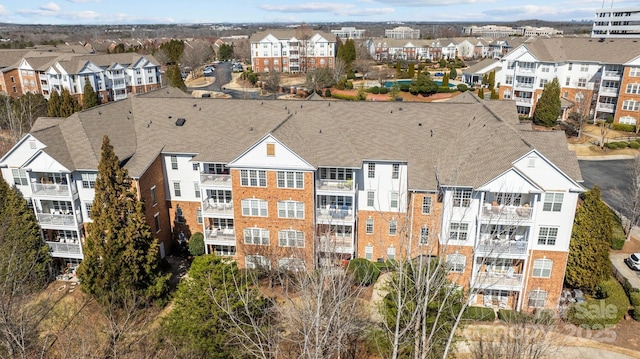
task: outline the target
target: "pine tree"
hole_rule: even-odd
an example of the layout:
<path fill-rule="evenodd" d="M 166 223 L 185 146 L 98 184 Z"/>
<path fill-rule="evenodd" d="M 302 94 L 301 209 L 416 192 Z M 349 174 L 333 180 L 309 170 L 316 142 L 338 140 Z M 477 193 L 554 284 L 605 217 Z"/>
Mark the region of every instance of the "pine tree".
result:
<path fill-rule="evenodd" d="M 541 96 L 536 105 L 534 113 L 534 123 L 544 126 L 549 127 L 555 126 L 557 119 L 560 115 L 561 111 L 560 90 L 560 86 L 557 78 L 554 78 L 552 81 L 546 84 Z"/>
<path fill-rule="evenodd" d="M 60 109 L 61 99 L 59 94 L 57 90 L 53 90 L 51 93 L 48 103 L 48 107 L 47 114 L 50 117 L 61 117 L 59 113 L 60 113 Z"/>
<path fill-rule="evenodd" d="M 85 243 L 84 258 L 78 270 L 78 275 L 82 282 L 82 287 L 84 291 L 94 296 L 102 303 L 118 302 L 118 298 L 134 293 L 145 299 L 157 298 L 165 294 L 168 277 L 161 274 L 157 263 L 158 248 L 151 230 L 146 221 L 142 202 L 138 200 L 127 170 L 121 167 L 107 136 L 104 136 L 98 174 L 95 185 L 95 195 L 92 210 L 92 223 L 88 224 L 88 236 Z"/>
<path fill-rule="evenodd" d="M 483 88 L 480 88 L 478 91 L 478 97 L 483 100 L 484 100 L 484 92 Z"/>
<path fill-rule="evenodd" d="M 441 87 L 448 87 L 449 85 L 449 74 L 447 73 L 446 72 L 443 76 L 442 83 Z"/>
<path fill-rule="evenodd" d="M 186 86 L 183 79 L 180 71 L 178 67 L 178 65 L 169 65 L 167 68 L 166 72 L 166 76 L 168 80 L 170 86 L 178 88 L 184 91 L 186 88 Z"/>
<path fill-rule="evenodd" d="M 449 74 L 449 78 L 453 80 L 455 80 L 457 77 L 457 73 L 456 69 L 452 67 Z"/>
<path fill-rule="evenodd" d="M 491 89 L 490 99 L 492 100 L 496 100 L 499 99 L 498 93 L 497 92 L 495 88 L 493 89 Z"/>
<path fill-rule="evenodd" d="M 86 109 L 97 106 L 99 104 L 98 97 L 87 77 L 85 77 L 85 82 L 83 92 L 82 105 L 83 109 Z"/>
<path fill-rule="evenodd" d="M 610 273 L 609 249 L 613 225 L 610 210 L 601 200 L 601 191 L 597 185 L 593 189 L 583 194 L 582 203 L 576 211 L 570 244 L 565 280 L 569 286 L 594 291 L 598 284 L 609 277 Z"/>
<path fill-rule="evenodd" d="M 77 100 L 73 97 L 68 89 L 64 88 L 61 95 L 61 100 L 58 112 L 59 117 L 68 117 L 80 110 L 80 105 Z"/>
<path fill-rule="evenodd" d="M 356 51 L 355 44 L 353 39 L 347 39 L 343 45 L 339 47 L 337 54 L 337 58 L 341 58 L 347 66 L 347 73 L 351 73 L 351 67 L 352 63 L 356 60 Z"/>
<path fill-rule="evenodd" d="M 413 79 L 415 75 L 415 65 L 412 61 L 408 66 L 408 77 L 411 79 Z"/>
<path fill-rule="evenodd" d="M 495 85 L 495 70 L 489 73 L 487 81 L 488 87 L 490 90 L 494 89 Z"/>

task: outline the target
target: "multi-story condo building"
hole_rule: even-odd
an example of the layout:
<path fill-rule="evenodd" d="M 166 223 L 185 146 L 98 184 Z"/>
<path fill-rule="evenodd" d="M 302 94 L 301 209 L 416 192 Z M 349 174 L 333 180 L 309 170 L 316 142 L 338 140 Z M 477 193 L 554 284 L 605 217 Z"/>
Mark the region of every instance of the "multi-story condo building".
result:
<path fill-rule="evenodd" d="M 384 37 L 394 39 L 420 39 L 420 29 L 413 29 L 409 27 L 405 26 L 400 26 L 392 29 L 385 29 L 385 33 Z"/>
<path fill-rule="evenodd" d="M 571 111 L 576 111 L 595 119 L 605 119 L 611 116 L 616 123 L 637 124 L 640 119 L 640 49 L 633 39 L 614 39 L 600 40 L 588 38 L 555 38 L 545 39 L 541 38 L 533 41 L 529 41 L 515 48 L 501 59 L 501 70 L 496 77 L 496 82 L 499 86 L 500 98 L 515 100 L 519 115 L 532 116 L 545 84 L 557 77 L 561 87 L 561 97 L 574 103 Z"/>
<path fill-rule="evenodd" d="M 85 79 L 89 80 L 102 102 L 120 100 L 126 98 L 128 93 L 143 93 L 162 87 L 160 65 L 151 55 L 142 55 L 129 53 L 119 54 L 99 55 L 64 53 L 66 54 L 38 53 L 25 53 L 13 66 L 8 66 L 2 69 L 4 87 L 0 81 L 0 88 L 13 97 L 18 97 L 27 92 L 42 93 L 47 100 L 54 89 L 59 92 L 65 88 L 74 96 L 80 101 L 84 90 Z"/>
<path fill-rule="evenodd" d="M 532 36 L 549 35 L 547 36 L 556 35 L 562 35 L 563 31 L 548 27 L 537 27 L 527 26 L 512 28 L 513 27 L 492 25 L 477 26 L 473 25 L 473 26 L 462 27 L 462 33 L 469 36 L 493 38 L 497 38 L 513 36 Z"/>
<path fill-rule="evenodd" d="M 361 39 L 365 37 L 366 29 L 357 29 L 354 27 L 342 27 L 341 29 L 337 30 L 330 30 L 332 34 L 333 34 L 338 37 L 342 40 L 351 39 Z"/>
<path fill-rule="evenodd" d="M 334 67 L 336 52 L 336 35 L 305 29 L 287 29 L 285 30 L 270 30 L 253 34 L 250 39 L 252 69 L 256 72 L 267 72 L 274 71 L 278 72 L 305 73 L 321 67 Z"/>
<path fill-rule="evenodd" d="M 640 38 L 640 7 L 630 7 L 626 8 L 611 8 L 607 9 L 603 8 L 596 11 L 592 31 L 591 37 L 596 38 Z"/>
<path fill-rule="evenodd" d="M 457 57 L 467 59 L 486 56 L 490 50 L 487 42 L 480 40 L 474 40 L 467 38 L 437 39 L 433 40 L 421 40 L 417 39 L 411 40 L 383 38 L 374 38 L 366 40 L 365 44 L 371 56 L 378 61 L 392 61 L 397 59 L 406 60 L 426 60 L 437 61 L 443 58 L 448 59 L 452 59 Z"/>
<path fill-rule="evenodd" d="M 147 220 L 160 244 L 161 256 L 173 249 L 180 238 L 189 238 L 193 232 L 204 232 L 207 252 L 236 259 L 244 267 L 275 266 L 298 269 L 337 264 L 357 256 L 373 261 L 436 255 L 447 261 L 451 279 L 464 287 L 475 304 L 523 310 L 538 308 L 556 309 L 559 303 L 577 199 L 582 187 L 576 156 L 568 150 L 562 132 L 536 132 L 519 124 L 513 102 L 506 101 L 483 102 L 468 92 L 447 103 L 426 103 L 303 101 L 272 101 L 193 99 L 174 89 L 163 89 L 77 113 L 66 119 L 39 118 L 33 129 L 0 160 L 1 176 L 20 190 L 32 206 L 54 257 L 61 263 L 76 263 L 83 257 L 84 223 L 89 223 L 102 136 L 109 135 L 117 155 L 134 180 L 140 198 L 144 201 Z"/>

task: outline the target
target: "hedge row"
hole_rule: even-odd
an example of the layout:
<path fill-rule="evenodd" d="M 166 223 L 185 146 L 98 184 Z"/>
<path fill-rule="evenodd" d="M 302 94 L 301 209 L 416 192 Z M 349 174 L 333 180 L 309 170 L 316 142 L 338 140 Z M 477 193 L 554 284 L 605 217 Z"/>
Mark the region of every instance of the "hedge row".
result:
<path fill-rule="evenodd" d="M 610 278 L 600 284 L 596 293 L 597 299 L 590 299 L 585 302 L 575 304 L 568 310 L 567 319 L 572 324 L 594 330 L 601 329 L 618 323 L 627 312 L 629 305 L 629 300 L 621 284 L 614 278 Z"/>
<path fill-rule="evenodd" d="M 464 311 L 462 315 L 462 319 L 466 320 L 481 321 L 494 321 L 496 317 L 495 311 L 491 308 L 474 306 L 468 306 Z"/>
<path fill-rule="evenodd" d="M 388 93 L 388 89 L 386 87 L 382 86 L 383 87 L 373 86 L 375 87 L 368 88 L 366 91 L 373 94 L 384 94 Z"/>
<path fill-rule="evenodd" d="M 358 96 L 356 95 L 349 95 L 337 93 L 332 93 L 331 96 L 333 98 L 351 101 L 358 101 Z"/>
<path fill-rule="evenodd" d="M 640 144 L 636 141 L 629 142 L 623 141 L 617 141 L 613 142 L 608 142 L 606 145 L 607 148 L 613 149 L 620 148 L 624 148 L 628 147 L 636 149 L 640 148 Z"/>
<path fill-rule="evenodd" d="M 376 282 L 379 276 L 380 271 L 376 265 L 368 260 L 363 258 L 357 258 L 350 261 L 347 267 L 348 271 L 353 274 L 355 282 L 362 286 L 368 286 Z"/>
<path fill-rule="evenodd" d="M 634 320 L 639 321 L 640 321 L 640 292 L 636 291 L 632 292 L 630 292 L 629 295 L 630 301 L 632 306 L 634 306 L 634 310 L 632 312 L 632 316 Z"/>
<path fill-rule="evenodd" d="M 625 132 L 635 132 L 635 125 L 626 124 L 614 123 L 611 126 L 612 129 Z"/>

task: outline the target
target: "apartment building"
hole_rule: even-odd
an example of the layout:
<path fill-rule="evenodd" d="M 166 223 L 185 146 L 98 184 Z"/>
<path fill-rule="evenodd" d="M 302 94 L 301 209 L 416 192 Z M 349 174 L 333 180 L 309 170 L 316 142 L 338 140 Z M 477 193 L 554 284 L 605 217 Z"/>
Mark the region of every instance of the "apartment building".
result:
<path fill-rule="evenodd" d="M 400 26 L 392 29 L 385 29 L 385 33 L 384 37 L 392 39 L 420 39 L 420 29 L 413 29 L 409 27 L 405 26 Z"/>
<path fill-rule="evenodd" d="M 283 30 L 269 30 L 252 35 L 250 39 L 252 68 L 254 72 L 267 72 L 274 71 L 278 72 L 305 73 L 323 67 L 333 68 L 335 64 L 336 48 L 336 35 L 305 29 L 285 29 Z"/>
<path fill-rule="evenodd" d="M 205 234 L 206 252 L 236 259 L 244 267 L 282 267 L 298 270 L 323 265 L 340 265 L 343 261 L 357 257 L 375 261 L 426 256 L 443 256 L 449 265 L 451 279 L 467 289 L 475 304 L 522 310 L 537 308 L 557 309 L 561 291 L 577 199 L 582 190 L 580 172 L 575 155 L 568 150 L 562 133 L 533 131 L 520 125 L 512 101 L 483 102 L 468 92 L 446 103 L 420 103 L 193 99 L 171 88 L 134 96 L 75 114 L 67 119 L 40 118 L 31 132 L 0 160 L 3 179 L 20 189 L 35 211 L 45 239 L 59 264 L 73 264 L 82 259 L 82 245 L 85 237 L 84 224 L 91 221 L 91 208 L 102 135 L 109 135 L 115 151 L 133 179 L 144 202 L 147 220 L 160 244 L 161 256 L 173 250 L 179 241 L 198 231 Z"/>
<path fill-rule="evenodd" d="M 479 26 L 474 25 L 470 26 L 462 27 L 462 33 L 468 36 L 496 38 L 515 36 L 537 36 L 546 35 L 544 36 L 562 35 L 563 31 L 548 27 L 537 27 L 529 26 L 515 27 L 492 25 L 487 25 Z"/>
<path fill-rule="evenodd" d="M 102 102 L 114 101 L 126 98 L 128 93 L 143 93 L 162 87 L 160 65 L 151 55 L 140 55 L 132 53 L 100 55 L 68 53 L 63 54 L 35 52 L 25 52 L 12 64 L 1 69 L 0 89 L 13 97 L 18 97 L 28 92 L 41 94 L 48 99 L 52 90 L 61 91 L 66 88 L 75 97 L 81 101 L 85 83 L 85 79 L 89 80 Z"/>
<path fill-rule="evenodd" d="M 341 29 L 330 30 L 333 35 L 338 37 L 342 40 L 353 39 L 361 39 L 365 37 L 366 29 L 358 29 L 354 27 L 341 27 Z"/>
<path fill-rule="evenodd" d="M 612 8 L 596 10 L 591 36 L 593 38 L 640 38 L 640 7 L 627 7 L 625 8 Z"/>
<path fill-rule="evenodd" d="M 561 97 L 573 104 L 569 111 L 577 111 L 596 119 L 606 119 L 612 116 L 615 123 L 637 124 L 640 119 L 640 48 L 634 39 L 553 38 L 541 38 L 526 42 L 512 50 L 501 59 L 501 70 L 495 81 L 500 84 L 499 93 L 501 99 L 510 99 L 516 102 L 517 110 L 520 115 L 532 116 L 545 84 L 557 77 L 561 87 Z"/>
<path fill-rule="evenodd" d="M 429 40 L 421 40 L 417 39 L 413 40 L 382 38 L 373 38 L 365 41 L 365 44 L 371 56 L 378 61 L 411 60 L 425 61 L 423 60 L 437 61 L 443 58 L 448 59 L 459 58 L 468 59 L 486 56 L 488 49 L 488 43 L 482 40 L 477 40 L 466 38 L 439 39 Z"/>

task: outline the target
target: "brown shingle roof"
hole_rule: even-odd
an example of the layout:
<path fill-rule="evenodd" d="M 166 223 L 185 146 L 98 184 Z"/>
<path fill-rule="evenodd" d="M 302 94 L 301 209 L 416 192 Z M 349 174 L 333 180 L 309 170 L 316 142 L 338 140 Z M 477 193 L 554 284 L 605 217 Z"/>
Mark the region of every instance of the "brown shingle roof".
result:
<path fill-rule="evenodd" d="M 601 42 L 599 39 L 589 38 L 556 37 L 552 38 L 538 38 L 528 41 L 524 45 L 539 61 L 550 62 L 565 62 L 576 61 L 593 62 L 615 64 L 622 64 L 632 60 L 639 56 L 640 43 L 634 39 L 607 39 Z"/>

